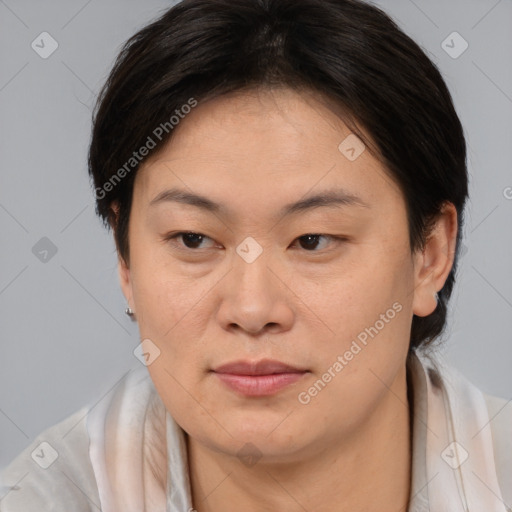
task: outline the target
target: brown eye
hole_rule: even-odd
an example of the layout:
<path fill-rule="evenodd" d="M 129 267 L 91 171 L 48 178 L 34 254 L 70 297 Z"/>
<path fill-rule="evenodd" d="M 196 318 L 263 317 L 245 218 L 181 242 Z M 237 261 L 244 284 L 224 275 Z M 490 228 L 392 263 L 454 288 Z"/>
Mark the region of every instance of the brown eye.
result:
<path fill-rule="evenodd" d="M 306 250 L 312 252 L 319 252 L 316 250 L 320 244 L 321 246 L 321 239 L 333 240 L 336 238 L 331 236 L 319 234 L 307 234 L 297 238 L 301 247 Z M 322 246 L 320 249 L 325 248 L 325 243 L 323 248 Z"/>
<path fill-rule="evenodd" d="M 192 249 L 198 248 L 205 237 L 203 235 L 195 233 L 185 233 L 181 235 L 181 236 L 185 246 L 189 248 L 194 248 Z"/>
<path fill-rule="evenodd" d="M 165 237 L 167 241 L 175 240 L 181 238 L 183 246 L 187 249 L 196 249 L 205 248 L 200 244 L 206 240 L 211 240 L 210 238 L 202 234 L 193 232 L 177 232 L 179 233 L 172 234 Z"/>

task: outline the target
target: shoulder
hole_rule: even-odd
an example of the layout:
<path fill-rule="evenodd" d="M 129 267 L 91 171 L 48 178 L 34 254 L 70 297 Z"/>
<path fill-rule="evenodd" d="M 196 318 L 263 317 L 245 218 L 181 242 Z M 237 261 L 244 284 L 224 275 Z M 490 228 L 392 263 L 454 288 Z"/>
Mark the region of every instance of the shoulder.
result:
<path fill-rule="evenodd" d="M 495 452 L 495 456 L 499 459 L 505 457 L 509 462 L 512 475 L 512 400 L 508 400 L 482 392 L 489 415 L 489 423 L 491 430 Z"/>
<path fill-rule="evenodd" d="M 487 469 L 489 478 L 494 478 L 501 491 L 502 499 L 507 503 L 512 503 L 512 488 L 509 484 L 512 480 L 512 401 L 488 394 L 474 384 L 456 368 L 449 363 L 441 352 L 431 351 L 417 354 L 427 377 L 436 389 L 443 387 L 446 401 L 445 405 L 450 412 L 448 419 L 452 430 L 452 434 L 462 440 L 462 444 L 478 450 L 478 456 L 472 458 L 474 464 L 483 464 Z"/>
<path fill-rule="evenodd" d="M 0 475 L 0 512 L 34 512 L 49 511 L 62 512 L 71 510 L 79 512 L 99 511 L 99 499 L 94 475 L 89 456 L 89 438 L 86 424 L 88 408 L 84 407 L 59 423 L 45 430 L 4 469 Z"/>
<path fill-rule="evenodd" d="M 164 445 L 165 439 L 151 434 L 158 433 L 165 435 L 165 408 L 160 400 L 145 367 L 140 367 L 130 370 L 93 406 L 85 406 L 59 423 L 45 430 L 0 473 L 0 512 L 39 512 L 43 511 L 64 512 L 96 512 L 102 508 L 102 499 L 109 490 L 109 477 L 105 471 L 108 459 L 108 470 L 126 475 L 126 460 L 139 461 L 136 446 L 147 449 L 148 463 L 160 462 L 165 469 L 165 460 L 161 462 L 159 448 Z M 132 464 L 129 468 L 130 478 L 122 489 L 136 492 L 129 483 L 139 482 L 141 469 Z"/>
<path fill-rule="evenodd" d="M 512 443 L 512 400 L 490 395 L 482 391 L 483 396 L 489 413 L 491 427 L 496 433 L 498 437 L 502 433 L 507 433 L 507 442 Z"/>
<path fill-rule="evenodd" d="M 512 489 L 509 484 L 512 480 L 512 400 L 508 400 L 487 394 L 482 392 L 489 414 L 489 423 L 492 437 L 494 456 L 497 474 L 504 496 L 506 502 L 512 502 Z"/>

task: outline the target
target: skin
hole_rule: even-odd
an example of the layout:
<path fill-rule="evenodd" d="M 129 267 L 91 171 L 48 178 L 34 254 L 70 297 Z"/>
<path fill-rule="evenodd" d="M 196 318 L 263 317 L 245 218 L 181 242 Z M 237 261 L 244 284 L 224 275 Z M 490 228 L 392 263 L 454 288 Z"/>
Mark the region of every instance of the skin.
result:
<path fill-rule="evenodd" d="M 170 143 L 144 163 L 136 176 L 129 229 L 129 264 L 119 257 L 119 273 L 123 293 L 136 316 L 142 339 L 149 338 L 162 352 L 147 368 L 166 407 L 186 433 L 194 509 L 200 512 L 227 510 L 264 511 L 404 511 L 409 498 L 411 448 L 405 365 L 413 314 L 426 317 L 436 309 L 435 292 L 441 289 L 453 264 L 457 226 L 456 208 L 447 202 L 424 249 L 411 255 L 404 199 L 398 187 L 367 149 L 352 162 L 337 147 L 351 131 L 316 93 L 280 89 L 235 93 L 198 106 L 179 124 Z M 266 357 L 309 370 L 299 381 L 269 397 L 245 397 L 231 390 L 210 369 L 239 359 L 255 361 Z M 359 333 L 376 322 L 396 302 L 403 307 L 322 390 L 305 405 L 298 400 L 299 393 L 307 391 L 350 346 Z M 340 205 L 310 209 L 281 218 L 277 215 L 283 206 L 313 194 L 340 187 L 362 199 L 368 206 Z M 227 212 L 207 212 L 196 206 L 168 201 L 149 204 L 160 192 L 175 186 L 225 205 Z M 257 241 L 263 252 L 249 264 L 235 250 L 248 235 Z M 262 455 L 254 465 L 246 465 L 236 454 L 248 442 Z M 202 241 L 179 238 L 165 240 L 166 233 L 190 231 L 205 235 Z M 308 234 L 329 235 L 309 241 L 301 238 Z M 346 238 L 339 242 L 329 236 Z"/>

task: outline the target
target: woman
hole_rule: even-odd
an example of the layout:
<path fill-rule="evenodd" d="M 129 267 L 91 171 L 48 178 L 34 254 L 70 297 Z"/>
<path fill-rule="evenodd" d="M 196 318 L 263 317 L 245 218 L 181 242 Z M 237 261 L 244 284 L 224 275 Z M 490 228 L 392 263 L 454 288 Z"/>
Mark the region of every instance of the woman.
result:
<path fill-rule="evenodd" d="M 140 358 L 146 367 L 128 374 L 108 396 L 45 432 L 5 470 L 2 511 L 58 510 L 147 511 L 401 511 L 508 511 L 512 502 L 511 406 L 504 400 L 486 395 L 437 358 L 433 344 L 445 327 L 448 301 L 454 286 L 467 186 L 465 137 L 444 80 L 424 52 L 379 9 L 356 0 L 184 0 L 131 38 L 121 52 L 98 100 L 89 155 L 89 169 L 94 185 L 98 214 L 113 231 L 119 258 L 119 276 L 129 315 L 138 322 L 141 337 Z"/>

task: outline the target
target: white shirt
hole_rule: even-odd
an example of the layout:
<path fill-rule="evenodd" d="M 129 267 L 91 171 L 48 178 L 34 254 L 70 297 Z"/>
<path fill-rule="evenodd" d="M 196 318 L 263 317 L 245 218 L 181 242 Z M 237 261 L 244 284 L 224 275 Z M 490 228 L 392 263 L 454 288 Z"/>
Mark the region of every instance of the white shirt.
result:
<path fill-rule="evenodd" d="M 166 410 L 145 368 L 132 370 L 106 397 L 92 407 L 84 407 L 62 422 L 46 430 L 5 469 L 0 478 L 0 512 L 94 512 L 193 512 L 185 438 L 185 434 Z M 412 465 L 410 502 L 408 512 L 512 512 L 512 403 L 483 393 L 453 368 L 442 362 L 440 357 L 413 352 L 408 365 L 413 394 Z"/>

